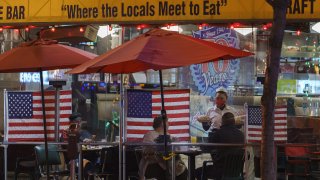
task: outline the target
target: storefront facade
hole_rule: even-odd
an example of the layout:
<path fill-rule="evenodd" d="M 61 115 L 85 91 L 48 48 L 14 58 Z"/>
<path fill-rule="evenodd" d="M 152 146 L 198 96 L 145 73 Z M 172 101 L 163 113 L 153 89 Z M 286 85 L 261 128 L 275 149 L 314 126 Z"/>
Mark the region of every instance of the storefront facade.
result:
<path fill-rule="evenodd" d="M 1 24 L 4 28 L 17 27 L 22 33 L 21 37 L 13 29 L 4 31 L 3 35 L 11 33 L 10 38 L 16 39 L 7 50 L 19 44 L 25 37 L 29 37 L 26 27 L 31 29 L 33 24 L 45 27 L 49 30 L 55 28 L 56 32 L 65 24 L 86 24 L 104 24 L 107 32 L 105 36 L 98 37 L 94 43 L 80 43 L 72 45 L 88 50 L 97 54 L 101 54 L 131 39 L 153 27 L 161 27 L 198 38 L 205 39 L 255 53 L 254 56 L 237 60 L 210 63 L 168 70 L 164 70 L 164 82 L 168 88 L 191 88 L 191 100 L 190 129 L 191 135 L 205 136 L 198 123 L 193 121 L 194 117 L 198 114 L 203 114 L 212 103 L 210 99 L 218 88 L 224 87 L 229 92 L 229 104 L 236 107 L 240 116 L 244 115 L 243 103 L 259 105 L 268 50 L 268 39 L 272 24 L 263 22 L 271 22 L 272 16 L 272 8 L 264 1 L 239 1 L 233 2 L 220 0 L 214 1 L 137 1 L 133 2 L 127 1 L 120 2 L 116 1 L 101 2 L 87 1 L 30 1 L 14 2 L 9 5 L 5 3 L 1 4 L 2 10 Z M 299 28 L 286 32 L 283 46 L 281 64 L 282 70 L 279 80 L 278 97 L 293 97 L 296 101 L 296 117 L 318 116 L 317 108 L 319 104 L 316 93 L 319 85 L 318 54 L 318 35 L 314 33 L 302 33 L 298 35 Z M 110 100 L 118 107 L 118 93 L 116 85 L 121 79 L 117 76 L 99 74 L 86 76 L 80 75 L 73 78 L 68 76 L 61 79 L 67 79 L 69 83 L 64 89 L 71 89 L 71 79 L 75 82 L 78 95 L 74 97 L 73 110 L 85 112 L 85 119 L 92 122 L 91 129 L 104 128 L 106 116 L 101 115 L 98 110 L 96 94 L 107 93 L 113 94 Z M 288 10 L 288 21 L 314 21 L 319 19 L 318 5 L 315 1 L 293 1 Z M 6 86 L 6 89 L 27 90 L 37 90 L 37 75 L 25 73 L 12 75 L 3 74 L 3 79 L 15 83 L 12 88 Z M 140 84 L 159 84 L 157 72 L 150 70 L 138 75 L 127 75 L 127 87 L 134 86 L 138 88 Z M 49 72 L 48 76 L 54 79 L 59 77 L 63 72 Z M 99 25 L 93 25 L 98 29 Z"/>

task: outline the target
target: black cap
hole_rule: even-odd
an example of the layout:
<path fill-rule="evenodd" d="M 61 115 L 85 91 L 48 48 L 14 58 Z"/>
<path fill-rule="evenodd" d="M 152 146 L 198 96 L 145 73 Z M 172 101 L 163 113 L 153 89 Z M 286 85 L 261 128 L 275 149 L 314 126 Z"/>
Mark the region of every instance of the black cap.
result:
<path fill-rule="evenodd" d="M 81 114 L 77 112 L 75 112 L 69 116 L 69 120 L 72 122 L 73 121 L 81 121 L 82 119 Z"/>

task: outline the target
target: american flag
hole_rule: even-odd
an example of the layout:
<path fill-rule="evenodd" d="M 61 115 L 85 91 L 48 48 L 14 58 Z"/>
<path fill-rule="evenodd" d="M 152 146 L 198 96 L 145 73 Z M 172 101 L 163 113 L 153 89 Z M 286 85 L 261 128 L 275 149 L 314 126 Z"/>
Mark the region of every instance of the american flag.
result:
<path fill-rule="evenodd" d="M 149 131 L 153 130 L 152 126 L 153 122 L 153 118 L 160 115 L 161 107 L 161 100 L 160 91 L 154 91 L 132 90 L 133 91 L 128 91 L 127 96 L 128 107 L 127 110 L 127 141 L 142 141 L 144 135 Z M 189 129 L 190 115 L 190 90 L 165 90 L 164 93 L 165 103 L 165 107 L 169 121 L 169 128 L 168 133 L 170 133 L 172 137 L 176 137 L 180 141 L 189 141 L 190 137 Z"/>
<path fill-rule="evenodd" d="M 7 131 L 5 137 L 7 141 L 12 142 L 44 141 L 43 119 L 42 110 L 41 92 L 35 92 L 18 91 L 14 92 L 6 92 L 7 104 L 6 110 L 7 124 Z M 46 119 L 47 121 L 47 133 L 49 141 L 53 141 L 55 132 L 55 91 L 46 91 L 45 94 Z M 60 132 L 68 127 L 69 123 L 69 117 L 72 112 L 72 96 L 71 91 L 67 90 L 65 91 L 60 91 L 60 124 L 59 128 Z"/>
<path fill-rule="evenodd" d="M 248 121 L 247 128 L 247 141 L 250 142 L 261 142 L 262 130 L 262 113 L 261 106 L 248 106 L 247 113 L 247 123 Z M 285 143 L 287 140 L 287 107 L 285 106 L 276 106 L 275 109 L 275 124 L 274 122 L 275 128 L 274 141 L 277 143 Z"/>

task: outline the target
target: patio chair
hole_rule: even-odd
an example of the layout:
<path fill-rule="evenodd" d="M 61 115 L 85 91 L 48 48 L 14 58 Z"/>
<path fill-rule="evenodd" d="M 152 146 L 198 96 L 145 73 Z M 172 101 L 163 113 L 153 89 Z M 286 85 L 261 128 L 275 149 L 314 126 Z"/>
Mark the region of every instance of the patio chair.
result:
<path fill-rule="evenodd" d="M 145 175 L 146 179 L 152 179 L 156 178 L 158 180 L 163 180 L 167 179 L 165 177 L 166 173 L 165 170 L 162 169 L 161 166 L 156 163 L 152 164 L 149 164 L 146 170 Z M 136 148 L 135 151 L 135 153 L 137 165 L 139 168 L 140 161 L 142 158 L 142 151 L 144 151 L 140 148 Z"/>
<path fill-rule="evenodd" d="M 302 146 L 287 146 L 289 147 L 285 147 L 286 163 L 286 173 L 285 173 L 289 180 L 295 178 L 310 179 L 310 165 L 309 152 L 308 147 Z"/>
<path fill-rule="evenodd" d="M 14 175 L 14 179 L 17 180 L 19 176 L 19 174 L 28 174 L 31 180 L 32 179 L 36 179 L 36 162 L 35 157 L 31 156 L 29 157 L 17 157 L 16 160 L 15 170 Z"/>
<path fill-rule="evenodd" d="M 224 155 L 223 166 L 223 168 L 221 173 L 221 177 L 209 177 L 210 178 L 212 178 L 220 180 L 244 180 L 243 176 L 244 158 L 244 150 L 242 149 L 234 149 L 229 151 Z M 202 180 L 206 179 L 208 178 L 208 174 L 208 172 L 214 170 L 211 168 L 215 168 L 214 165 L 215 167 L 214 161 L 205 161 L 203 162 L 202 175 Z"/>
<path fill-rule="evenodd" d="M 45 161 L 46 163 L 45 154 L 45 149 L 44 145 L 39 145 L 34 147 L 36 158 L 36 162 L 39 169 L 39 172 L 41 177 L 45 177 L 49 176 L 53 178 L 54 179 L 59 179 L 59 177 L 64 176 L 69 176 L 70 172 L 67 170 L 61 169 L 60 170 L 58 166 L 63 164 L 61 163 L 63 163 L 60 158 L 60 154 L 56 145 L 48 145 L 48 164 L 50 169 L 49 170 L 49 175 L 48 175 L 46 170 L 46 166 Z"/>
<path fill-rule="evenodd" d="M 100 172 L 94 174 L 88 175 L 92 177 L 92 175 L 106 178 L 114 180 L 114 179 L 118 179 L 119 173 L 119 164 L 118 166 L 119 158 L 119 146 L 111 146 L 113 147 L 104 148 L 101 150 L 101 154 L 100 159 L 102 163 Z M 126 179 L 138 179 L 138 165 L 136 161 L 135 151 L 127 149 L 126 154 Z"/>

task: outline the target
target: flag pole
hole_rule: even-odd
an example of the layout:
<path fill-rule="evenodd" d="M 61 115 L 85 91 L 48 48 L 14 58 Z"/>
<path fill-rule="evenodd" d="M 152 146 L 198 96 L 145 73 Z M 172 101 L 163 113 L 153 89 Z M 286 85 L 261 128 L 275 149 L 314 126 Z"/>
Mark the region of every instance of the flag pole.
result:
<path fill-rule="evenodd" d="M 4 152 L 4 179 L 7 180 L 7 158 L 8 160 L 7 156 L 8 140 L 8 113 L 7 115 L 8 111 L 8 104 L 7 91 L 8 90 L 4 89 L 4 146 L 3 144 Z"/>
<path fill-rule="evenodd" d="M 43 72 L 41 68 L 40 69 L 40 76 L 41 92 L 42 109 L 43 119 L 44 136 L 45 144 L 45 158 L 46 170 L 47 180 L 49 180 L 49 173 L 48 156 L 48 142 L 47 135 L 46 118 L 45 106 L 44 91 L 43 78 L 43 74 L 42 74 Z"/>
<path fill-rule="evenodd" d="M 120 179 L 124 179 L 126 177 L 125 166 L 125 147 L 123 144 L 124 123 L 124 100 L 123 93 L 124 89 L 123 84 L 123 75 L 121 72 L 120 79 L 120 100 L 121 114 L 119 122 L 119 159 L 119 177 Z M 121 178 L 122 177 L 124 178 Z"/>

